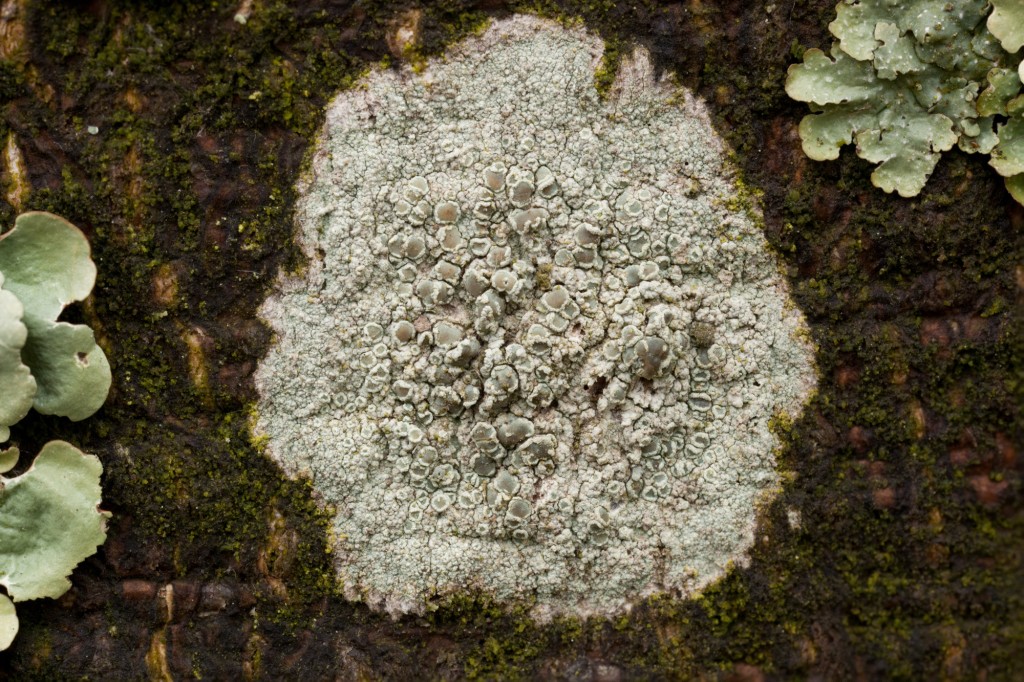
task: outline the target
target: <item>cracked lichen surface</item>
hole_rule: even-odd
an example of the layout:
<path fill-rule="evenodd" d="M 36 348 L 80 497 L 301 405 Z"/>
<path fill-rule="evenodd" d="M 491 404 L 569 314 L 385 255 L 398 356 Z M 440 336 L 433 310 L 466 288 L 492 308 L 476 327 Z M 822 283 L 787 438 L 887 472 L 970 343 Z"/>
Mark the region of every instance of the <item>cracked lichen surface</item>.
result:
<path fill-rule="evenodd" d="M 269 453 L 292 475 L 307 475 L 335 515 L 336 564 L 348 596 L 398 612 L 421 609 L 433 596 L 473 590 L 535 605 L 536 615 L 613 613 L 652 593 L 688 595 L 723 575 L 730 562 L 742 562 L 753 540 L 757 506 L 779 486 L 770 418 L 798 413 L 814 385 L 813 352 L 764 238 L 737 196 L 724 151 L 701 104 L 681 89 L 656 81 L 642 52 L 623 66 L 609 99 L 603 102 L 592 85 L 603 44 L 586 33 L 534 18 L 514 17 L 457 46 L 418 73 L 376 71 L 331 103 L 297 210 L 298 239 L 310 261 L 303 275 L 285 278 L 262 310 L 278 337 L 257 375 L 261 397 L 256 430 L 267 436 Z"/>

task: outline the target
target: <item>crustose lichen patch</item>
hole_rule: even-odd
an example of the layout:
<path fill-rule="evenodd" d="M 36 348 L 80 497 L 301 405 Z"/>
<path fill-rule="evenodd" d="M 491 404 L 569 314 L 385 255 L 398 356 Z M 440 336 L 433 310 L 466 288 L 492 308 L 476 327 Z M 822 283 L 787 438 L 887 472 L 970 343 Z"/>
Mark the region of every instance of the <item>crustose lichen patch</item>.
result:
<path fill-rule="evenodd" d="M 813 353 L 766 242 L 747 214 L 729 210 L 736 191 L 719 141 L 701 104 L 681 89 L 655 82 L 643 53 L 624 65 L 609 100 L 601 101 L 592 83 L 603 46 L 593 35 L 534 18 L 514 17 L 459 45 L 420 73 L 376 71 L 331 102 L 297 212 L 299 240 L 311 261 L 303 276 L 286 279 L 262 310 L 278 337 L 256 377 L 261 396 L 257 430 L 267 436 L 269 453 L 290 473 L 308 475 L 325 502 L 336 509 L 337 567 L 348 595 L 397 612 L 421 609 L 429 598 L 471 588 L 535 605 L 535 614 L 611 614 L 652 593 L 691 594 L 743 558 L 753 539 L 756 505 L 779 484 L 769 419 L 780 411 L 796 414 L 814 386 Z"/>

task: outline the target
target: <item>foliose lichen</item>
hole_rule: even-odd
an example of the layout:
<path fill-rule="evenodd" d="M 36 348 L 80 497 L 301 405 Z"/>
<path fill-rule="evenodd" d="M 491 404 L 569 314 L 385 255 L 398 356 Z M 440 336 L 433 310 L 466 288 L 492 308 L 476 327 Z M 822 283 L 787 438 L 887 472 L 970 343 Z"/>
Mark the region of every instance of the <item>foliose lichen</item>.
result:
<path fill-rule="evenodd" d="M 56 321 L 65 306 L 88 296 L 95 282 L 96 268 L 91 259 L 88 241 L 79 229 L 58 216 L 43 212 L 30 212 L 19 215 L 12 229 L 0 236 L 0 386 L 0 444 L 10 437 L 9 427 L 24 417 L 32 407 L 41 412 L 81 420 L 95 413 L 105 401 L 111 384 L 111 371 L 106 357 L 88 326 Z"/>
<path fill-rule="evenodd" d="M 33 406 L 38 412 L 81 420 L 95 413 L 105 401 L 112 381 L 109 364 L 88 326 L 56 321 L 67 303 L 84 299 L 92 289 L 97 274 L 86 237 L 76 226 L 46 211 L 19 214 L 14 227 L 0 238 L 0 444 L 10 438 L 10 426 L 22 419 Z M 71 586 L 67 578 L 73 568 L 105 541 L 106 512 L 99 511 L 101 462 L 94 456 L 85 454 L 64 441 L 51 441 L 45 445 L 29 469 L 19 476 L 0 479 L 0 584 L 7 593 L 0 593 L 0 651 L 8 648 L 18 631 L 18 620 L 12 601 L 62 596 Z M 16 467 L 20 452 L 15 446 L 0 451 L 0 475 Z"/>
<path fill-rule="evenodd" d="M 51 441 L 44 446 L 30 468 L 19 476 L 8 478 L 0 476 L 0 584 L 7 594 L 0 593 L 0 652 L 8 647 L 19 630 L 13 601 L 60 597 L 72 586 L 67 577 L 78 563 L 94 553 L 106 538 L 106 520 L 111 514 L 98 508 L 101 501 L 100 477 L 103 467 L 95 456 L 87 455 L 68 443 L 61 441 Z M 19 453 L 16 447 L 0 452 L 0 474 L 6 473 L 17 463 Z"/>
<path fill-rule="evenodd" d="M 692 594 L 742 560 L 753 539 L 756 508 L 779 484 L 769 420 L 780 413 L 796 414 L 815 385 L 813 349 L 752 214 L 737 211 L 732 173 L 702 105 L 684 90 L 656 81 L 642 51 L 624 61 L 606 102 L 593 88 L 603 44 L 581 30 L 522 16 L 501 21 L 420 70 L 376 71 L 331 102 L 297 209 L 298 239 L 310 261 L 303 274 L 286 277 L 262 310 L 278 337 L 256 374 L 261 399 L 255 427 L 273 457 L 292 475 L 306 475 L 335 514 L 336 564 L 347 594 L 396 613 L 423 609 L 432 597 L 473 590 L 533 605 L 535 615 L 613 613 L 653 593 Z"/>
<path fill-rule="evenodd" d="M 1019 201 L 1024 204 L 1024 94 L 1021 89 L 1024 73 L 1021 46 L 1024 41 L 1024 4 L 1019 0 L 918 0 L 909 3 L 893 0 L 843 0 L 836 5 L 837 17 L 828 27 L 836 38 L 829 55 L 818 49 L 808 49 L 801 64 L 791 65 L 785 89 L 793 99 L 810 103 L 813 113 L 802 120 L 799 129 L 805 153 L 814 160 L 836 159 L 842 146 L 854 142 L 858 156 L 878 165 L 871 180 L 880 189 L 907 197 L 918 195 L 944 151 L 956 145 L 965 152 L 991 154 L 990 164 L 1005 178 L 1008 190 Z"/>

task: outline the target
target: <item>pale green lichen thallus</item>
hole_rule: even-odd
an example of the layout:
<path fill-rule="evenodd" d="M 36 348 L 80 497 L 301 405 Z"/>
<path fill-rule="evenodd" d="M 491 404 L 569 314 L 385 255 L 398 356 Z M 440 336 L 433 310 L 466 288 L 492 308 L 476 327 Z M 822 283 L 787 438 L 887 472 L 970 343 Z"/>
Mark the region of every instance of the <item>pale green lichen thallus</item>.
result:
<path fill-rule="evenodd" d="M 803 62 L 790 67 L 785 89 L 792 98 L 809 103 L 813 113 L 802 119 L 799 130 L 805 153 L 814 160 L 838 159 L 841 147 L 853 142 L 858 156 L 877 165 L 871 182 L 882 189 L 908 198 L 919 194 L 943 153 L 957 146 L 964 152 L 990 155 L 989 164 L 1002 176 L 1011 195 L 1024 204 L 1024 39 L 1024 0 L 843 0 L 836 5 L 836 18 L 828 27 L 836 39 L 828 54 L 814 47 L 803 54 Z"/>
<path fill-rule="evenodd" d="M 33 406 L 38 412 L 81 420 L 95 413 L 105 401 L 111 384 L 111 371 L 106 357 L 89 326 L 58 321 L 58 317 L 69 303 L 86 299 L 93 287 L 97 273 L 86 237 L 79 229 L 59 216 L 43 212 L 28 212 L 18 216 L 12 229 L 0 236 L 0 384 L 5 388 L 0 393 L 0 443 L 9 439 L 11 426 L 22 419 Z"/>
<path fill-rule="evenodd" d="M 40 413 L 81 420 L 94 414 L 106 400 L 112 380 L 109 363 L 89 326 L 57 321 L 67 304 L 87 298 L 95 284 L 96 272 L 87 238 L 75 225 L 46 211 L 19 214 L 12 229 L 0 236 L 0 445 L 11 438 L 11 428 L 34 407 Z M 20 625 L 13 602 L 63 595 L 72 587 L 67 575 L 105 541 L 108 513 L 99 509 L 101 461 L 63 441 L 47 442 L 26 472 L 10 478 L 3 476 L 17 465 L 21 453 L 16 446 L 0 449 L 0 585 L 6 593 L 0 593 L 0 652 L 10 646 Z"/>
<path fill-rule="evenodd" d="M 298 239 L 310 261 L 302 276 L 285 277 L 262 311 L 277 339 L 258 371 L 259 413 L 255 430 L 267 437 L 268 451 L 291 474 L 309 476 L 324 503 L 335 509 L 336 565 L 347 595 L 397 613 L 422 609 L 433 596 L 479 589 L 501 600 L 531 604 L 535 615 L 614 613 L 653 593 L 688 595 L 723 575 L 730 562 L 742 562 L 753 540 L 757 508 L 780 484 L 769 420 L 782 411 L 796 416 L 815 384 L 813 353 L 802 317 L 788 300 L 785 282 L 751 214 L 738 210 L 732 171 L 702 104 L 683 89 L 656 80 L 642 51 L 624 62 L 607 101 L 593 85 L 603 43 L 584 31 L 529 17 L 513 17 L 460 44 L 419 72 L 377 70 L 331 102 L 297 210 Z"/>

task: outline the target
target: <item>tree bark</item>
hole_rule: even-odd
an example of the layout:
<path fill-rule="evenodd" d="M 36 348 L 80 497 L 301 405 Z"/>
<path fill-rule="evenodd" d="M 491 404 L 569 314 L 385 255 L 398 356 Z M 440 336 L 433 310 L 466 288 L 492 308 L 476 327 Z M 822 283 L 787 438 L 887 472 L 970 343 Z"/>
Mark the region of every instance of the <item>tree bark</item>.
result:
<path fill-rule="evenodd" d="M 0 13 L 0 101 L 4 150 L 0 215 L 7 227 L 21 210 L 50 210 L 77 224 L 89 236 L 100 275 L 92 297 L 64 317 L 89 323 L 112 362 L 115 383 L 106 407 L 84 423 L 34 415 L 19 423 L 14 440 L 32 456 L 48 439 L 63 438 L 101 457 L 106 507 L 114 513 L 106 545 L 73 573 L 73 588 L 62 600 L 19 603 L 22 631 L 0 666 L 12 679 L 408 679 L 521 678 L 599 680 L 725 677 L 729 679 L 1012 678 L 1024 643 L 1024 521 L 1022 493 L 1024 214 L 983 159 L 949 152 L 919 198 L 900 200 L 870 186 L 870 166 L 845 150 L 838 162 L 812 163 L 801 150 L 797 126 L 806 109 L 783 93 L 785 71 L 801 47 L 827 47 L 832 0 L 633 2 L 603 0 L 283 1 L 184 2 L 4 0 Z M 818 394 L 785 434 L 783 491 L 763 513 L 751 560 L 693 600 L 652 599 L 618 620 L 560 621 L 543 626 L 480 595 L 443 603 L 426 615 L 393 619 L 339 597 L 330 557 L 329 520 L 305 483 L 284 477 L 250 435 L 254 368 L 272 340 L 256 312 L 281 270 L 303 267 L 291 235 L 295 185 L 327 101 L 374 63 L 422 62 L 490 18 L 517 11 L 579 20 L 617 50 L 644 44 L 662 69 L 709 102 L 718 131 L 733 146 L 746 186 L 760 196 L 766 235 L 783 260 L 794 298 L 811 325 L 821 376 Z"/>

